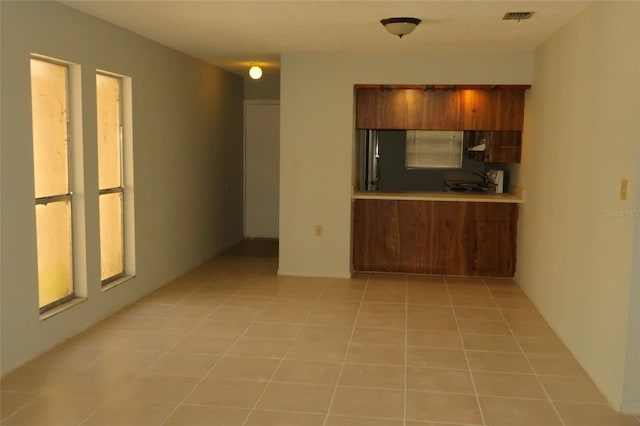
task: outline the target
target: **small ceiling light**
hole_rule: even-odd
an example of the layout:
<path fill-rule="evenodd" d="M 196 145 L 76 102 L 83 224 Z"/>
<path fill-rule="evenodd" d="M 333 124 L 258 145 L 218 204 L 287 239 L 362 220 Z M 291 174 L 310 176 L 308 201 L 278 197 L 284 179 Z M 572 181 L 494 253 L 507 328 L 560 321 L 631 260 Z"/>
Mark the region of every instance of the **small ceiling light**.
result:
<path fill-rule="evenodd" d="M 258 66 L 254 65 L 255 66 L 251 66 L 249 70 L 249 75 L 252 79 L 256 80 L 261 78 L 263 73 L 262 68 Z"/>
<path fill-rule="evenodd" d="M 420 19 L 408 17 L 397 17 L 393 18 L 387 18 L 380 21 L 381 23 L 391 34 L 396 35 L 400 38 L 414 31 L 415 28 L 422 22 Z"/>

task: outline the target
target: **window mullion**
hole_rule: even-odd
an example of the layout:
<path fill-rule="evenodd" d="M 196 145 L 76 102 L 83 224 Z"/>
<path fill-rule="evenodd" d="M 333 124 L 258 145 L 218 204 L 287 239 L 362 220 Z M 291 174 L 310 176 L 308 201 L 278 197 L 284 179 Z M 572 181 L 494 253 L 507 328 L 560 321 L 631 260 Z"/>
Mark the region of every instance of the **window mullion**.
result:
<path fill-rule="evenodd" d="M 36 205 L 44 205 L 55 202 L 62 201 L 71 201 L 72 197 L 72 193 L 66 193 L 68 194 L 63 194 L 51 196 L 42 197 L 36 198 L 35 203 L 36 201 Z"/>
<path fill-rule="evenodd" d="M 116 193 L 123 193 L 124 191 L 124 187 L 122 186 L 118 187 L 117 187 L 102 189 L 99 190 L 99 195 L 111 194 Z"/>

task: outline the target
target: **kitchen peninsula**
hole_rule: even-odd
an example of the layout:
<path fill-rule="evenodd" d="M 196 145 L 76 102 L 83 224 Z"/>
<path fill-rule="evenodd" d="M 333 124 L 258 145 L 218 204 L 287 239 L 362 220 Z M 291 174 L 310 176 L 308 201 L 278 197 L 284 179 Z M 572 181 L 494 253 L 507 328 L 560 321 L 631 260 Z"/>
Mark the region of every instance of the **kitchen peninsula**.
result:
<path fill-rule="evenodd" d="M 353 269 L 358 271 L 399 272 L 431 274 L 474 276 L 512 277 L 515 271 L 518 203 L 522 202 L 522 197 L 506 194 L 488 194 L 476 195 L 441 193 L 376 194 L 366 193 L 355 193 L 353 197 Z"/>
<path fill-rule="evenodd" d="M 408 190 L 398 186 L 389 191 L 390 184 L 398 185 L 399 178 L 389 179 L 390 160 L 385 159 L 385 168 L 380 167 L 380 152 L 376 140 L 375 159 L 362 162 L 356 174 L 356 190 L 353 194 L 353 245 L 352 266 L 354 271 L 391 272 L 467 276 L 511 277 L 515 274 L 517 229 L 519 206 L 524 201 L 520 191 L 509 193 L 508 185 L 503 193 L 444 192 L 441 182 L 443 174 L 442 169 L 422 170 L 414 169 L 402 163 L 404 179 L 410 175 L 440 179 L 426 190 Z M 416 129 L 442 131 L 446 129 L 464 130 L 465 140 L 454 156 L 461 156 L 458 171 L 479 175 L 476 171 L 484 171 L 485 161 L 495 163 L 520 162 L 520 134 L 522 130 L 525 87 L 477 87 L 465 86 L 457 90 L 451 86 L 399 87 L 367 87 L 356 88 L 356 127 L 358 131 L 389 132 L 389 142 L 380 143 L 382 147 L 393 146 L 402 156 L 404 152 L 404 134 Z M 485 133 L 501 141 L 500 147 L 494 145 L 493 154 L 470 150 L 467 134 Z M 358 146 L 360 155 L 369 148 Z M 380 179 L 380 169 L 384 170 L 385 179 Z M 367 168 L 374 171 L 373 175 L 366 175 Z M 477 161 L 466 161 L 467 157 Z"/>

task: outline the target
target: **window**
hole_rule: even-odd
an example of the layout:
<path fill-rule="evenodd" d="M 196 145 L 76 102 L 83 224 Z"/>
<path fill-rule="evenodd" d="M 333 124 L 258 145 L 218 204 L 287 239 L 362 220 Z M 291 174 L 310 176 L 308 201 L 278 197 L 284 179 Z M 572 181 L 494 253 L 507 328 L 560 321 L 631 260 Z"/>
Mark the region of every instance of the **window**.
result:
<path fill-rule="evenodd" d="M 463 141 L 463 131 L 411 130 L 406 131 L 406 168 L 462 168 Z"/>
<path fill-rule="evenodd" d="M 100 235 L 101 279 L 103 285 L 109 284 L 122 278 L 132 271 L 129 264 L 132 257 L 127 258 L 127 238 L 126 213 L 130 210 L 128 204 L 132 201 L 130 191 L 125 184 L 126 178 L 125 159 L 129 157 L 125 149 L 125 123 L 124 111 L 125 103 L 123 99 L 126 78 L 104 73 L 96 73 L 98 155 Z"/>
<path fill-rule="evenodd" d="M 31 58 L 31 89 L 36 222 L 39 304 L 40 311 L 44 312 L 75 297 L 73 266 L 72 205 L 70 145 L 69 98 L 69 65 Z"/>

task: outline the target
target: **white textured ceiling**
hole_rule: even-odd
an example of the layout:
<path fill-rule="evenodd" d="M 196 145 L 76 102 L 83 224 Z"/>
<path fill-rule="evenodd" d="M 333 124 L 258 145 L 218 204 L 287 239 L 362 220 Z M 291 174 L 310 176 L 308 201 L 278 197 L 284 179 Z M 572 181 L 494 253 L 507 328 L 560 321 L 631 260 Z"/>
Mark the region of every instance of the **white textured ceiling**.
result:
<path fill-rule="evenodd" d="M 542 43 L 563 25 L 583 10 L 591 1 L 501 1 L 485 0 L 463 1 L 315 1 L 297 0 L 281 1 L 273 0 L 251 1 L 242 0 L 170 1 L 146 0 L 130 1 L 100 0 L 84 1 L 73 0 L 61 2 L 72 7 L 98 17 L 163 44 L 234 72 L 244 74 L 250 62 L 269 67 L 279 67 L 279 54 L 287 52 L 354 52 L 387 51 L 418 52 L 428 50 L 459 49 L 533 49 Z M 389 34 L 379 22 L 384 17 L 408 16 L 422 19 L 422 24 L 411 34 L 400 39 Z M 502 21 L 503 14 L 510 11 L 535 11 L 533 17 L 526 21 Z"/>

